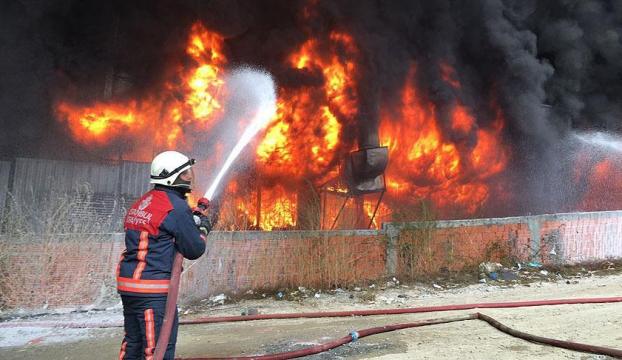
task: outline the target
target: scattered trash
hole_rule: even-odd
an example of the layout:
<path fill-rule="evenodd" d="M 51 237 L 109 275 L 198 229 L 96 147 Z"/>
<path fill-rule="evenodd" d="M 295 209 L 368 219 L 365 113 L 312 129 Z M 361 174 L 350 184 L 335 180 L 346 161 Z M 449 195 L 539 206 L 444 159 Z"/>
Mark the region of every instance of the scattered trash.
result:
<path fill-rule="evenodd" d="M 546 270 L 541 270 L 540 273 L 541 274 L 545 276 L 548 276 L 549 272 Z"/>
<path fill-rule="evenodd" d="M 209 296 L 208 303 L 211 305 L 224 305 L 225 302 L 227 298 L 228 297 L 224 294 L 220 294 L 210 297 Z"/>
<path fill-rule="evenodd" d="M 501 280 L 508 281 L 517 280 L 518 278 L 518 273 L 512 270 L 507 269 L 503 269 L 499 272 Z"/>
<path fill-rule="evenodd" d="M 490 262 L 484 262 L 479 264 L 478 269 L 480 273 L 480 278 L 485 278 L 487 275 L 490 279 L 494 280 L 498 280 L 498 271 L 502 269 L 503 268 L 502 264 L 498 263 Z"/>
<path fill-rule="evenodd" d="M 534 262 L 530 262 L 527 264 L 529 267 L 536 268 L 541 268 L 542 266 L 542 264 L 536 261 L 532 261 Z"/>
<path fill-rule="evenodd" d="M 442 286 L 435 283 L 433 283 L 433 287 L 437 289 L 443 289 L 443 288 Z"/>
<path fill-rule="evenodd" d="M 487 282 L 485 277 L 481 277 L 483 278 L 480 278 L 479 282 L 482 283 L 486 283 Z"/>
<path fill-rule="evenodd" d="M 276 296 L 277 300 L 279 300 L 283 299 L 284 295 L 280 290 L 279 292 L 277 292 Z"/>
<path fill-rule="evenodd" d="M 499 270 L 503 267 L 500 263 L 488 262 L 482 262 L 484 263 L 480 263 L 478 268 L 480 273 L 484 273 L 488 275 L 493 272 L 497 272 Z"/>
<path fill-rule="evenodd" d="M 354 290 L 356 292 L 360 292 L 362 289 L 359 287 L 354 287 L 353 291 Z"/>
<path fill-rule="evenodd" d="M 371 284 L 370 286 L 369 284 L 369 288 L 373 289 L 374 287 L 375 289 L 375 284 Z"/>

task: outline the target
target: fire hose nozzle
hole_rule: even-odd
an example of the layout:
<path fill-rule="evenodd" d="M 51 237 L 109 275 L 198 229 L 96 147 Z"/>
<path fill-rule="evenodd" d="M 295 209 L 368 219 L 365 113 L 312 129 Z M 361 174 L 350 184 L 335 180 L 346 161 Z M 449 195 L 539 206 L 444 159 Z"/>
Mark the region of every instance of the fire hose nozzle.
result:
<path fill-rule="evenodd" d="M 194 215 L 206 215 L 206 211 L 209 207 L 210 206 L 210 202 L 207 198 L 203 197 L 198 200 L 197 205 L 197 206 L 192 209 L 193 216 Z"/>
<path fill-rule="evenodd" d="M 204 210 L 208 208 L 210 203 L 209 199 L 203 197 L 199 199 L 197 205 L 198 207 L 204 209 Z"/>
<path fill-rule="evenodd" d="M 202 217 L 205 217 L 209 215 L 207 215 L 207 211 L 209 207 L 209 201 L 207 198 L 203 197 L 198 200 L 197 205 L 196 207 L 192 208 L 193 219 L 196 225 L 200 227 L 203 222 Z"/>

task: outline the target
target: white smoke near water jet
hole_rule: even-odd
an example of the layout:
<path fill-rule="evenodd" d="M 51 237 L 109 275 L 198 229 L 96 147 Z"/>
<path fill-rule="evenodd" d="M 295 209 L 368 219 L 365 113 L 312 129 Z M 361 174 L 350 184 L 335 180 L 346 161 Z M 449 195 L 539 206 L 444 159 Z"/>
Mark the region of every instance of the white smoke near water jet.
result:
<path fill-rule="evenodd" d="M 235 144 L 204 196 L 211 200 L 215 194 L 221 181 L 234 162 L 245 147 L 261 129 L 265 127 L 276 112 L 276 93 L 274 80 L 270 74 L 262 70 L 244 66 L 230 71 L 225 78 L 227 97 L 224 106 L 225 113 L 223 121 L 232 125 L 228 131 L 234 139 L 230 142 Z"/>

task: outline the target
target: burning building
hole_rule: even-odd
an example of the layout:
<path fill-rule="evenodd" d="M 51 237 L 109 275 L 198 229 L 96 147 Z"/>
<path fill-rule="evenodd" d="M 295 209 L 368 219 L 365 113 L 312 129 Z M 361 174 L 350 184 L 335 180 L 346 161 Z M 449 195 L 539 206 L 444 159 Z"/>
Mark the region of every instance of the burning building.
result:
<path fill-rule="evenodd" d="M 50 95 L 42 106 L 49 110 L 51 136 L 41 134 L 40 152 L 49 147 L 61 147 L 63 156 L 149 161 L 156 152 L 173 148 L 193 154 L 199 161 L 206 188 L 212 171 L 219 166 L 240 128 L 230 122 L 228 100 L 234 97 L 224 78 L 228 70 L 242 63 L 270 70 L 278 84 L 278 108 L 275 116 L 244 155 L 244 160 L 232 173 L 225 191 L 226 211 L 222 226 L 231 229 L 329 228 L 378 226 L 382 220 L 421 218 L 421 207 L 429 208 L 437 219 L 568 211 L 618 209 L 622 203 L 622 189 L 614 179 L 621 169 L 618 153 L 573 134 L 587 130 L 619 131 L 621 71 L 620 67 L 622 8 L 616 1 L 556 1 L 544 3 L 527 1 L 420 2 L 406 1 L 306 1 L 246 1 L 111 3 L 61 2 L 11 8 L 10 14 L 32 14 L 17 25 L 42 33 L 40 45 L 31 47 L 53 60 L 34 61 L 46 75 L 44 85 Z"/>

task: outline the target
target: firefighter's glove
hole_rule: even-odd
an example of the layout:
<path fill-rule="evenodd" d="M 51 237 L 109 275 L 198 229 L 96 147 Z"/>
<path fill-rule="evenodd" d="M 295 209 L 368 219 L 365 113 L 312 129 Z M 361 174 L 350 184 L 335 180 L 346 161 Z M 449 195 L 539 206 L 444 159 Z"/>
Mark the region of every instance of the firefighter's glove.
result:
<path fill-rule="evenodd" d="M 196 214 L 196 212 L 193 216 L 194 221 L 200 232 L 205 236 L 207 236 L 212 229 L 212 225 L 208 216 L 201 214 Z"/>

